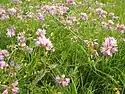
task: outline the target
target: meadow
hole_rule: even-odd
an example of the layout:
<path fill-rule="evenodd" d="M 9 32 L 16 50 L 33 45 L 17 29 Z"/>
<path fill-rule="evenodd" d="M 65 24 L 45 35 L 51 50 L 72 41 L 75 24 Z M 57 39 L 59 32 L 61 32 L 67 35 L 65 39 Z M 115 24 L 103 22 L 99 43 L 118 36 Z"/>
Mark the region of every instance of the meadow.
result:
<path fill-rule="evenodd" d="M 125 94 L 125 29 L 125 0 L 0 0 L 0 94 Z"/>

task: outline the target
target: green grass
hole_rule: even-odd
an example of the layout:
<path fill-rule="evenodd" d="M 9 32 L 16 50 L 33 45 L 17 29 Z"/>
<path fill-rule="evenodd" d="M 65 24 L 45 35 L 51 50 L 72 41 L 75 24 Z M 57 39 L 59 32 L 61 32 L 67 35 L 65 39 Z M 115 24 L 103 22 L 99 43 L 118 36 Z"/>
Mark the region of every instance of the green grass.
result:
<path fill-rule="evenodd" d="M 12 78 L 8 75 L 9 71 L 7 70 L 0 70 L 0 88 L 2 93 L 2 85 L 6 85 L 16 80 L 20 81 L 19 82 L 19 94 L 59 94 L 56 92 L 61 92 L 61 94 L 117 94 L 115 88 L 119 88 L 120 94 L 125 94 L 125 54 L 124 56 L 125 48 L 125 44 L 122 40 L 125 36 L 125 35 L 115 31 L 106 30 L 102 30 L 100 22 L 93 24 L 90 20 L 99 17 L 90 11 L 87 7 L 92 7 L 92 9 L 96 9 L 95 0 L 89 0 L 88 4 L 84 4 L 84 7 L 72 6 L 67 6 L 71 8 L 67 15 L 75 16 L 79 18 L 81 12 L 86 12 L 89 16 L 89 20 L 85 22 L 84 21 L 79 24 L 74 23 L 71 28 L 61 23 L 61 21 L 58 16 L 47 15 L 44 21 L 40 23 L 40 22 L 33 19 L 28 19 L 22 20 L 12 17 L 8 20 L 4 21 L 0 21 L 0 49 L 7 49 L 11 55 L 5 60 L 9 64 L 10 60 L 14 60 L 16 64 L 20 64 L 21 68 L 20 70 L 16 71 L 16 75 Z M 114 21 L 115 25 L 119 23 L 125 24 L 125 10 L 124 6 L 125 2 L 124 0 L 97 0 L 105 3 L 106 5 L 104 8 L 108 13 L 113 12 L 121 18 L 117 21 Z M 46 50 L 42 47 L 37 47 L 33 41 L 36 37 L 36 32 L 38 28 L 42 28 L 44 24 L 50 25 L 46 30 L 46 37 L 51 39 L 55 49 L 55 52 L 50 52 L 52 51 L 46 53 Z M 25 32 L 27 43 L 29 47 L 33 48 L 33 52 L 29 53 L 28 51 L 16 49 L 14 45 L 17 45 L 17 36 L 10 38 L 6 37 L 6 29 L 12 25 L 16 26 L 16 36 L 20 32 Z M 113 37 L 117 40 L 118 44 L 118 51 L 111 57 L 105 57 L 100 51 L 100 46 L 101 48 L 105 37 L 109 37 L 109 36 Z M 25 1 L 27 0 L 23 0 L 22 4 L 18 6 L 13 5 L 10 0 L 0 0 L 0 5 L 6 9 L 14 7 L 20 7 L 24 13 L 29 11 L 35 13 L 37 12 L 29 6 L 34 6 L 42 4 L 44 0 L 31 0 L 31 2 Z M 89 55 L 87 46 L 83 41 L 89 39 L 98 39 L 99 46 L 97 50 L 100 55 L 96 58 L 91 59 Z M 64 74 L 71 79 L 71 83 L 66 87 L 62 87 L 58 85 L 55 81 L 55 76 Z M 51 0 L 46 0 L 45 3 L 52 4 Z M 72 38 L 78 41 L 76 42 L 72 42 Z M 104 19 L 106 22 L 109 18 L 108 17 Z M 52 32 L 54 34 L 51 36 Z M 61 0 L 57 0 L 58 2 Z M 77 0 L 75 1 L 81 1 Z M 115 4 L 115 6 L 112 5 Z"/>

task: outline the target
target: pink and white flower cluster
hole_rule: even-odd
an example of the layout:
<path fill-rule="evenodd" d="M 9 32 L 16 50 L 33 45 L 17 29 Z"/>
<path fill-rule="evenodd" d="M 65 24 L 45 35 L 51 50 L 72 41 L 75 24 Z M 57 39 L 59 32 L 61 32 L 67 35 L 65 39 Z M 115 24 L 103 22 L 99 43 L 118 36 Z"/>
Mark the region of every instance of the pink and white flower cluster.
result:
<path fill-rule="evenodd" d="M 117 24 L 117 30 L 116 28 L 117 32 L 119 32 L 124 33 L 125 31 L 125 25 L 123 24 Z"/>
<path fill-rule="evenodd" d="M 23 48 L 26 47 L 26 41 L 25 34 L 26 33 L 22 32 L 18 34 L 17 38 L 18 42 L 18 46 Z"/>
<path fill-rule="evenodd" d="M 0 17 L 1 15 L 6 13 L 4 9 L 2 8 L 0 8 Z"/>
<path fill-rule="evenodd" d="M 75 16 L 68 16 L 66 20 L 66 22 L 68 25 L 72 25 L 74 21 L 75 23 L 77 20 Z"/>
<path fill-rule="evenodd" d="M 39 21 L 43 21 L 44 19 L 44 17 L 42 13 L 39 13 L 36 15 L 36 19 Z"/>
<path fill-rule="evenodd" d="M 8 10 L 8 14 L 11 15 L 16 15 L 17 11 L 15 8 L 11 8 L 9 9 Z"/>
<path fill-rule="evenodd" d="M 112 37 L 109 37 L 105 38 L 105 39 L 103 43 L 103 47 L 101 48 L 101 52 L 105 55 L 112 56 L 114 52 L 115 53 L 117 50 L 117 41 Z"/>
<path fill-rule="evenodd" d="M 105 30 L 106 29 L 112 30 L 113 28 L 113 24 L 115 23 L 111 20 L 108 20 L 107 24 L 106 22 L 102 22 L 102 26 Z"/>
<path fill-rule="evenodd" d="M 85 13 L 81 13 L 80 21 L 81 20 L 85 21 L 88 20 L 88 15 Z"/>
<path fill-rule="evenodd" d="M 15 4 L 18 4 L 22 1 L 18 0 L 13 0 L 11 1 Z"/>
<path fill-rule="evenodd" d="M 64 13 L 68 13 L 66 12 L 70 9 L 69 8 L 65 6 L 60 4 L 61 5 L 56 4 L 58 5 L 51 5 L 53 6 L 46 5 L 45 4 L 42 8 L 43 13 L 49 13 L 53 15 L 63 15 Z"/>
<path fill-rule="evenodd" d="M 97 14 L 101 17 L 104 17 L 105 18 L 107 14 L 108 13 L 104 10 L 100 8 L 98 8 L 95 10 L 96 14 Z"/>
<path fill-rule="evenodd" d="M 8 65 L 4 60 L 5 58 L 9 56 L 9 52 L 6 50 L 0 50 L 0 69 L 2 69 L 8 66 Z"/>
<path fill-rule="evenodd" d="M 1 8 L 0 9 L 0 20 L 6 20 L 10 18 L 8 17 L 10 16 L 6 15 L 6 13 L 5 9 Z"/>
<path fill-rule="evenodd" d="M 43 29 L 42 31 L 42 29 L 38 29 L 36 33 L 37 37 L 37 39 L 35 39 L 35 42 L 37 46 L 42 46 L 47 50 L 54 50 L 53 47 L 53 46 L 50 40 L 45 37 L 46 32 L 47 31 Z"/>
<path fill-rule="evenodd" d="M 7 29 L 7 36 L 10 37 L 15 36 L 15 27 L 11 27 Z"/>
<path fill-rule="evenodd" d="M 68 86 L 70 82 L 70 78 L 66 78 L 65 75 L 60 76 L 62 77 L 58 76 L 56 76 L 56 82 L 63 87 L 64 87 Z"/>
<path fill-rule="evenodd" d="M 74 5 L 72 4 L 75 4 L 75 1 L 73 0 L 66 0 L 66 3 Z"/>
<path fill-rule="evenodd" d="M 16 82 L 12 83 L 9 85 L 8 86 L 6 85 L 3 86 L 3 90 L 2 94 L 18 94 L 19 89 L 18 86 L 18 81 L 14 81 Z"/>

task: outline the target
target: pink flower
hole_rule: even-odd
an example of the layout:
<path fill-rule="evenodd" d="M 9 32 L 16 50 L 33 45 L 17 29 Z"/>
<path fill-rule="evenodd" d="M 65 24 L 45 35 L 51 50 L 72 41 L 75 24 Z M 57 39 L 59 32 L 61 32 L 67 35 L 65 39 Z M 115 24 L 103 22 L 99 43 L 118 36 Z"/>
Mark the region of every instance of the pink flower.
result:
<path fill-rule="evenodd" d="M 36 35 L 43 37 L 45 36 L 46 32 L 46 30 L 42 29 L 44 30 L 40 29 L 37 29 Z"/>
<path fill-rule="evenodd" d="M 9 27 L 11 28 L 7 29 L 7 36 L 10 37 L 15 36 L 15 28 L 13 27 Z"/>
<path fill-rule="evenodd" d="M 6 50 L 0 50 L 0 55 L 4 55 L 2 56 L 7 57 L 9 56 L 9 52 Z"/>
<path fill-rule="evenodd" d="M 53 46 L 50 40 L 44 37 L 39 37 L 35 40 L 36 44 L 36 45 L 41 46 L 42 44 L 43 48 L 44 46 L 46 50 L 50 50 L 54 47 Z"/>
<path fill-rule="evenodd" d="M 65 78 L 65 81 L 62 81 L 62 86 L 64 87 L 68 86 L 70 82 L 70 78 Z"/>
<path fill-rule="evenodd" d="M 68 85 L 67 81 L 62 81 L 61 86 L 62 84 L 62 88 L 63 87 L 69 86 Z"/>
<path fill-rule="evenodd" d="M 50 13 L 52 15 L 62 15 L 68 11 L 69 9 L 70 8 L 63 6 L 65 5 L 54 5 L 50 6 L 48 5 L 44 5 L 42 8 L 43 13 Z"/>
<path fill-rule="evenodd" d="M 111 20 L 108 20 L 107 24 L 106 22 L 102 22 L 102 26 L 105 30 L 106 29 L 112 30 L 113 28 L 113 24 L 115 23 Z"/>
<path fill-rule="evenodd" d="M 95 10 L 96 14 L 97 14 L 102 17 L 106 17 L 104 16 L 107 15 L 107 12 L 104 10 L 100 8 L 98 8 Z"/>
<path fill-rule="evenodd" d="M 70 82 L 70 78 L 66 78 L 65 75 L 60 76 L 62 77 L 56 76 L 56 79 L 55 79 L 57 83 L 63 87 L 64 87 L 68 86 Z"/>
<path fill-rule="evenodd" d="M 4 60 L 4 56 L 0 54 L 0 60 Z"/>
<path fill-rule="evenodd" d="M 76 21 L 76 17 L 74 16 L 70 16 L 69 15 L 68 20 L 70 20 L 74 22 Z"/>
<path fill-rule="evenodd" d="M 37 37 L 38 35 L 37 39 L 34 39 L 35 42 L 37 46 L 42 46 L 47 50 L 53 50 L 53 46 L 50 40 L 45 37 L 46 32 L 43 28 L 43 31 L 42 29 L 38 29 L 36 33 Z"/>
<path fill-rule="evenodd" d="M 26 41 L 25 34 L 26 33 L 22 32 L 18 34 L 17 38 L 18 42 L 18 46 L 24 48 L 22 47 L 26 47 Z"/>
<path fill-rule="evenodd" d="M 74 21 L 75 23 L 77 20 L 75 16 L 70 16 L 66 18 L 68 19 L 66 21 L 68 25 L 72 25 Z"/>
<path fill-rule="evenodd" d="M 2 69 L 8 66 L 8 64 L 4 61 L 5 57 L 8 57 L 9 55 L 8 51 L 6 50 L 0 50 L 0 69 Z"/>
<path fill-rule="evenodd" d="M 6 67 L 6 65 L 5 61 L 0 61 L 0 69 L 4 69 L 2 68 Z"/>
<path fill-rule="evenodd" d="M 53 46 L 50 40 L 49 39 L 45 39 L 45 44 L 42 46 L 44 46 L 46 50 L 50 50 L 54 47 Z"/>
<path fill-rule="evenodd" d="M 14 67 L 14 61 L 11 61 L 10 64 L 11 67 Z"/>
<path fill-rule="evenodd" d="M 5 89 L 2 94 L 8 94 L 8 90 L 6 89 Z"/>
<path fill-rule="evenodd" d="M 56 80 L 57 83 L 60 83 L 60 79 L 62 78 L 57 75 L 55 80 Z"/>
<path fill-rule="evenodd" d="M 0 17 L 1 15 L 6 13 L 4 9 L 2 8 L 0 8 Z"/>
<path fill-rule="evenodd" d="M 103 43 L 103 47 L 101 48 L 101 52 L 105 55 L 113 56 L 111 55 L 117 51 L 117 44 L 116 40 L 112 37 L 108 37 L 106 38 L 105 39 Z"/>
<path fill-rule="evenodd" d="M 15 8 L 10 8 L 12 9 L 8 9 L 8 14 L 11 15 L 16 15 L 16 11 L 17 12 Z"/>
<path fill-rule="evenodd" d="M 119 32 L 124 33 L 125 31 L 125 25 L 123 24 L 117 24 L 117 29 L 115 29 Z"/>
<path fill-rule="evenodd" d="M 7 50 L 0 50 L 0 69 L 2 69 L 8 66 L 8 64 L 4 61 L 5 57 L 9 56 L 9 54 Z"/>
<path fill-rule="evenodd" d="M 57 6 L 56 8 L 57 14 L 62 15 L 68 11 L 69 9 L 69 8 L 62 5 L 61 6 Z M 59 10 L 58 11 L 58 9 L 59 9 Z"/>
<path fill-rule="evenodd" d="M 19 4 L 20 2 L 20 0 L 12 0 L 14 4 Z"/>
<path fill-rule="evenodd" d="M 44 5 L 42 8 L 43 13 L 49 13 L 50 9 L 51 6 L 47 5 Z M 39 7 L 39 9 L 40 9 L 40 8 Z M 37 10 L 38 10 L 38 9 L 37 8 Z"/>
<path fill-rule="evenodd" d="M 42 21 L 44 20 L 44 18 L 43 14 L 39 13 L 36 15 L 36 18 L 37 20 Z"/>
<path fill-rule="evenodd" d="M 18 84 L 18 81 L 16 81 L 10 85 L 12 85 L 12 94 L 17 94 L 19 90 L 18 86 L 17 88 Z"/>
<path fill-rule="evenodd" d="M 13 82 L 15 83 L 9 84 L 11 85 L 4 87 L 6 88 L 3 92 L 2 94 L 6 94 L 10 93 L 13 94 L 17 94 L 19 90 L 18 86 L 17 88 L 18 84 L 18 81 Z"/>
<path fill-rule="evenodd" d="M 69 4 L 75 4 L 74 0 L 67 0 L 65 1 Z"/>

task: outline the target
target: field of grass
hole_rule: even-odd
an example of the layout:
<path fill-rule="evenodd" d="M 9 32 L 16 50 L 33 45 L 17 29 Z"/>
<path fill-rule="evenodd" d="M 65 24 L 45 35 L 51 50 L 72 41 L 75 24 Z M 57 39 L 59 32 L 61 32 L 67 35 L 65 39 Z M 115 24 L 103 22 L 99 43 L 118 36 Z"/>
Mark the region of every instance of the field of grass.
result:
<path fill-rule="evenodd" d="M 0 94 L 125 94 L 125 30 L 125 0 L 60 0 L 0 0 Z"/>

